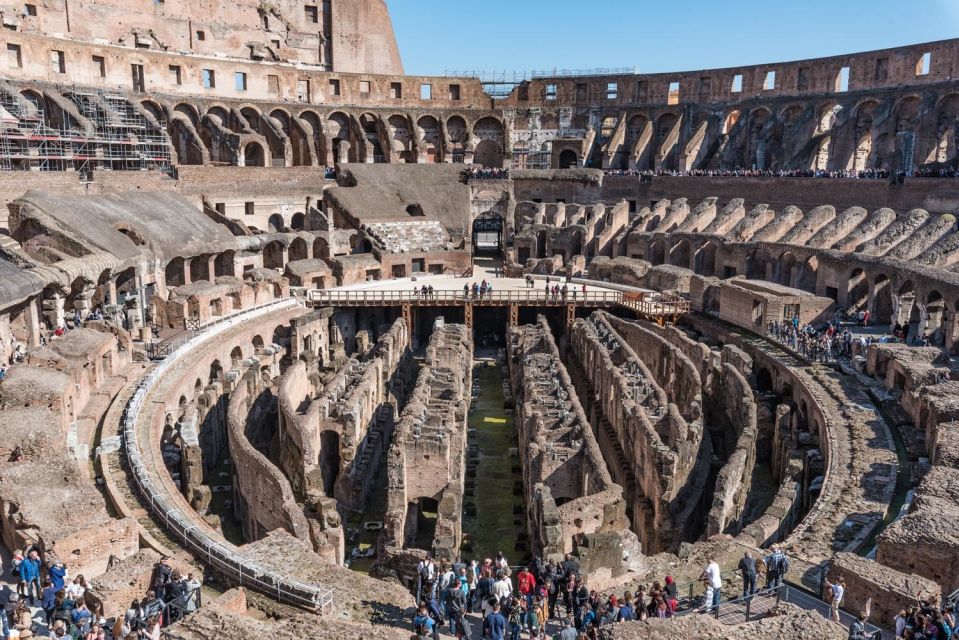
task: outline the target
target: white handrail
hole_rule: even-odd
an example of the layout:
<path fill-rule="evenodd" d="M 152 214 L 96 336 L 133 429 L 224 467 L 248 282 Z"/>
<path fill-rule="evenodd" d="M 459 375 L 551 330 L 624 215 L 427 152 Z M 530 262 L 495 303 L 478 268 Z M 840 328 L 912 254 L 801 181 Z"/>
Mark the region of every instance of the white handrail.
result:
<path fill-rule="evenodd" d="M 146 397 L 156 383 L 185 355 L 201 344 L 242 323 L 266 314 L 294 307 L 299 303 L 294 299 L 288 298 L 254 307 L 204 325 L 198 333 L 181 344 L 154 369 L 141 383 L 128 404 L 124 424 L 124 446 L 136 485 L 157 518 L 164 524 L 168 531 L 189 549 L 206 558 L 206 562 L 236 575 L 241 585 L 246 585 L 286 602 L 316 610 L 324 610 L 332 605 L 333 599 L 332 589 L 306 583 L 292 577 L 264 568 L 209 536 L 173 503 L 160 483 L 156 483 L 144 463 L 137 436 L 137 422 Z"/>

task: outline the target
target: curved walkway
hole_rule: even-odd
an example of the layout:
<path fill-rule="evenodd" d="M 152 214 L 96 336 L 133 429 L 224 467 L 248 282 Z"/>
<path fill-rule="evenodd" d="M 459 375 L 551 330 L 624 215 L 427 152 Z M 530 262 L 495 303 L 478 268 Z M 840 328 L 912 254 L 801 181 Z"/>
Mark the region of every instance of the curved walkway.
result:
<path fill-rule="evenodd" d="M 227 543 L 203 522 L 199 515 L 188 508 L 182 508 L 182 496 L 173 494 L 173 482 L 165 482 L 163 476 L 167 471 L 150 441 L 147 417 L 151 409 L 151 398 L 167 375 L 175 374 L 177 365 L 183 358 L 202 345 L 234 328 L 273 313 L 295 308 L 299 303 L 294 299 L 284 299 L 237 313 L 207 325 L 202 331 L 176 349 L 144 379 L 129 402 L 123 424 L 124 447 L 135 482 L 145 504 L 153 513 L 155 519 L 164 525 L 171 537 L 205 563 L 211 565 L 229 579 L 286 603 L 321 612 L 330 611 L 333 603 L 332 589 L 321 586 L 309 584 L 271 570 L 244 556 L 242 549 Z"/>
<path fill-rule="evenodd" d="M 819 588 L 819 569 L 838 551 L 861 552 L 881 526 L 895 494 L 898 462 L 894 439 L 887 423 L 858 380 L 824 365 L 810 363 L 778 344 L 713 318 L 709 319 L 751 355 L 760 353 L 789 369 L 819 407 L 825 419 L 824 436 L 820 444 L 826 463 L 821 492 L 809 511 L 783 542 L 791 556 L 802 560 L 805 586 Z"/>

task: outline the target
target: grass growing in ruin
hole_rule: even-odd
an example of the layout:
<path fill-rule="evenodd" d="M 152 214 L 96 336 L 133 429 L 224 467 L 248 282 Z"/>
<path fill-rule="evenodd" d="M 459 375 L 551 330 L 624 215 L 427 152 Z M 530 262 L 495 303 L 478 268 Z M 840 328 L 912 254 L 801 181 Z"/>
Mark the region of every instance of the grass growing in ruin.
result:
<path fill-rule="evenodd" d="M 519 458 L 509 455 L 510 450 L 517 447 L 516 432 L 512 415 L 508 415 L 504 409 L 504 397 L 502 387 L 504 380 L 502 369 L 491 361 L 479 361 L 472 374 L 479 387 L 479 396 L 473 401 L 469 419 L 469 446 L 478 445 L 479 457 L 474 476 L 467 473 L 467 480 L 475 479 L 475 488 L 472 496 L 467 495 L 464 500 L 466 507 L 463 520 L 464 540 L 463 559 L 494 557 L 497 552 L 502 550 L 512 565 L 528 561 L 528 544 L 519 552 L 516 548 L 517 542 L 526 537 L 526 527 L 513 521 L 524 522 L 522 495 L 514 495 L 514 486 L 521 481 L 521 474 L 513 469 L 519 465 Z M 475 505 L 475 515 L 470 515 L 469 504 Z M 519 516 L 513 513 L 518 506 Z"/>

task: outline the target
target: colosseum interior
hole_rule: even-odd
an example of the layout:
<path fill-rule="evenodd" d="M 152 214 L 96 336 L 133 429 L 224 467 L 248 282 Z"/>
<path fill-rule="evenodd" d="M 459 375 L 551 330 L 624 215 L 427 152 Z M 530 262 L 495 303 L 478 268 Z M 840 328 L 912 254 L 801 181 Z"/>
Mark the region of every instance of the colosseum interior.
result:
<path fill-rule="evenodd" d="M 385 0 L 230 0 L 226 3 L 149 0 L 0 1 L 5 61 L 0 76 L 0 493 L 5 598 L 18 587 L 8 569 L 11 551 L 36 550 L 44 579 L 58 561 L 90 581 L 81 598 L 113 625 L 156 581 L 159 558 L 197 579 L 202 607 L 164 612 L 164 639 L 411 638 L 423 559 L 456 566 L 504 553 L 514 569 L 535 559 L 575 562 L 598 594 L 621 593 L 669 576 L 680 586 L 673 618 L 601 625 L 601 638 L 840 638 L 863 607 L 871 607 L 866 627 L 893 639 L 896 613 L 917 599 L 959 600 L 959 201 L 959 39 L 817 59 L 694 72 L 533 77 L 493 88 L 481 78 L 405 76 Z M 738 562 L 745 552 L 761 559 L 776 545 L 791 559 L 785 585 L 742 600 Z M 723 607 L 703 614 L 700 575 L 708 560 L 720 565 Z M 841 624 L 830 621 L 826 580 L 846 579 Z M 35 631 L 48 633 L 37 607 Z"/>

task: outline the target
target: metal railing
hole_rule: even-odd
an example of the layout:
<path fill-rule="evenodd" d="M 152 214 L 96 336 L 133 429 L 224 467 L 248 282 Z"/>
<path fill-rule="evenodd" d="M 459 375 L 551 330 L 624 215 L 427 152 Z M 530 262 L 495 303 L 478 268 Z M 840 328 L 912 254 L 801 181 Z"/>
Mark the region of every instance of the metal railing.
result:
<path fill-rule="evenodd" d="M 202 343 L 242 323 L 267 314 L 295 307 L 298 303 L 295 299 L 289 298 L 252 308 L 207 324 L 201 332 L 180 345 L 143 380 L 127 405 L 123 427 L 124 448 L 135 483 L 150 509 L 171 535 L 196 555 L 198 559 L 223 572 L 225 576 L 262 593 L 276 597 L 279 601 L 314 610 L 324 611 L 333 606 L 332 590 L 307 583 L 263 567 L 209 536 L 191 517 L 183 512 L 144 462 L 137 435 L 138 419 L 151 389 L 186 354 Z"/>
<path fill-rule="evenodd" d="M 677 608 L 675 616 L 680 617 L 696 613 L 706 613 L 720 619 L 734 617 L 740 622 L 749 621 L 753 611 L 759 611 L 764 614 L 783 601 L 788 601 L 789 589 L 788 585 L 781 585 L 760 590 L 748 595 L 721 600 L 718 607 L 712 607 L 710 603 L 691 599 L 685 608 Z M 743 620 L 737 619 L 744 616 Z"/>
<path fill-rule="evenodd" d="M 166 626 L 182 619 L 188 614 L 195 612 L 202 606 L 202 592 L 201 587 L 197 587 L 168 602 L 162 602 L 162 607 L 157 611 L 150 611 L 149 613 L 141 608 L 138 615 L 131 620 L 131 626 L 134 631 L 147 628 L 151 617 L 160 616 Z"/>
<path fill-rule="evenodd" d="M 584 294 L 577 285 L 565 295 L 548 293 L 543 289 L 531 289 L 489 292 L 484 294 L 467 293 L 463 290 L 434 290 L 431 295 L 412 290 L 358 290 L 352 291 L 330 290 L 311 290 L 308 294 L 308 299 L 315 304 L 339 306 L 354 305 L 441 305 L 486 304 L 490 305 L 521 304 L 558 305 L 572 304 L 588 306 L 605 306 L 624 303 L 624 293 L 616 291 L 588 291 Z"/>
<path fill-rule="evenodd" d="M 828 618 L 831 613 L 830 604 L 796 587 L 786 584 L 759 590 L 752 594 L 721 600 L 718 607 L 712 607 L 710 603 L 703 602 L 702 598 L 689 602 L 686 608 L 676 611 L 675 616 L 680 617 L 696 613 L 712 615 L 725 624 L 738 624 L 763 617 L 782 603 L 788 603 L 805 610 L 815 611 Z M 848 628 L 856 618 L 841 609 L 839 615 L 839 623 Z M 867 622 L 865 626 L 866 633 L 877 638 L 885 637 L 880 628 Z"/>

